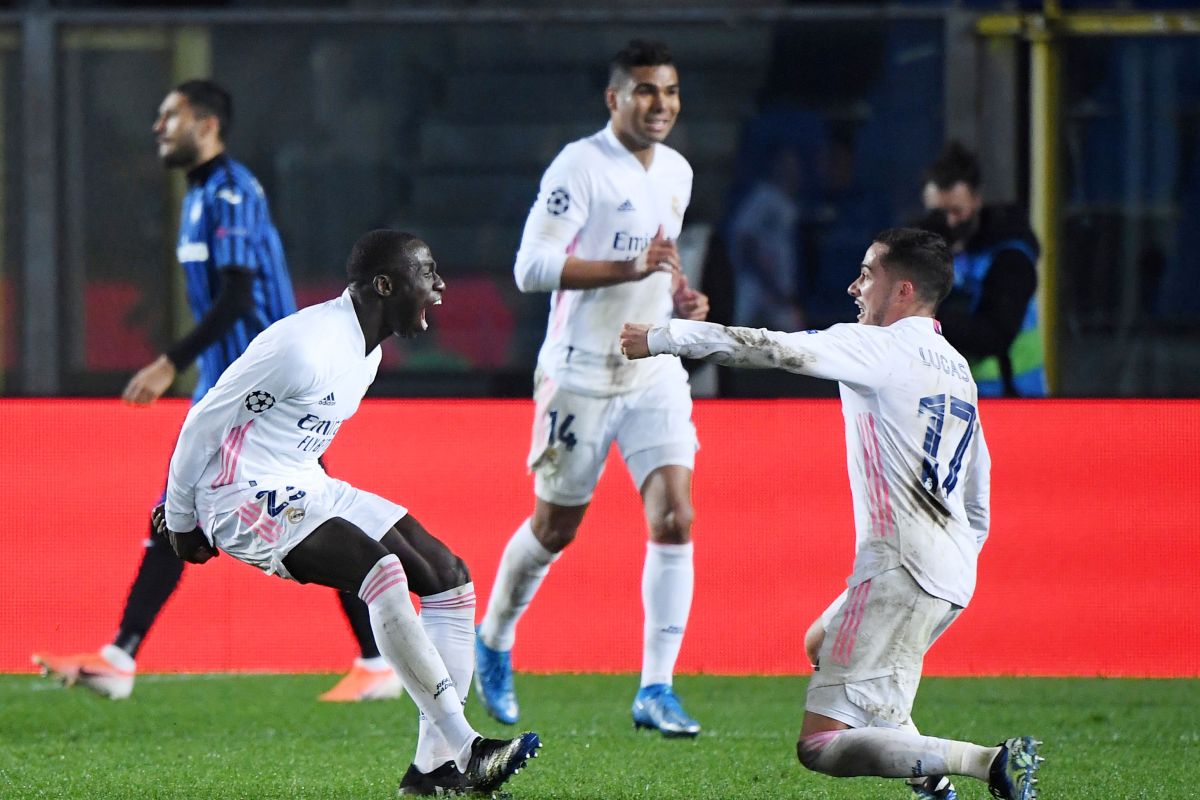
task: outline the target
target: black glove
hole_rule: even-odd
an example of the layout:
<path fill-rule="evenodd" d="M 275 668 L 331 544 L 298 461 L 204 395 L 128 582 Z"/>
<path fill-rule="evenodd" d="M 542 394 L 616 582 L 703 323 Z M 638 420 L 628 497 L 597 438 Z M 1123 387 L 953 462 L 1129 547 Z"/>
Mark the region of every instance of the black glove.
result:
<path fill-rule="evenodd" d="M 219 551 L 208 543 L 207 539 L 199 527 L 194 528 L 191 532 L 182 533 L 169 530 L 166 525 L 164 504 L 159 504 L 152 512 L 152 524 L 155 531 L 161 536 L 166 539 L 177 556 L 186 563 L 202 564 L 219 555 Z"/>

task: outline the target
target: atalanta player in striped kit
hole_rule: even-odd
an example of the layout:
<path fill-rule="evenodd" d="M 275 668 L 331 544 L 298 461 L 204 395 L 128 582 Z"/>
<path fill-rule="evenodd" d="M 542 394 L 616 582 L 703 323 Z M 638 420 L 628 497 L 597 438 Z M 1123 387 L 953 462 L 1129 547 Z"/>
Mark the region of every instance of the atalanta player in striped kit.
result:
<path fill-rule="evenodd" d="M 1036 796 L 1037 744 L 1031 737 L 1013 737 L 995 748 L 920 735 L 910 717 L 925 652 L 970 601 L 975 588 L 977 556 L 990 530 L 990 458 L 977 411 L 978 390 L 964 357 L 945 340 L 933 315 L 951 289 L 954 273 L 949 250 L 940 235 L 911 229 L 890 229 L 876 236 L 848 290 L 859 309 L 858 324 L 840 324 L 823 331 L 785 333 L 673 319 L 666 327 L 627 323 L 620 338 L 623 351 L 633 359 L 668 353 L 736 367 L 781 369 L 839 382 L 845 426 L 857 545 L 849 588 L 815 624 L 808 641 L 816 671 L 809 685 L 797 756 L 807 768 L 837 777 L 873 776 L 909 779 L 917 796 L 931 800 L 951 800 L 958 795 L 946 775 L 965 775 L 987 782 L 994 796 L 1008 800 L 1031 800 Z"/>
<path fill-rule="evenodd" d="M 183 200 L 176 254 L 185 274 L 188 301 L 196 322 L 195 328 L 133 377 L 122 394 L 125 402 L 149 406 L 166 392 L 178 373 L 196 362 L 199 375 L 192 401 L 199 401 L 259 332 L 297 310 L 281 240 L 273 223 L 262 187 L 247 168 L 227 155 L 226 142 L 232 119 L 232 99 L 224 89 L 208 80 L 190 80 L 173 89 L 161 103 L 153 129 L 160 159 L 166 167 L 186 170 L 188 188 Z M 114 641 L 96 653 L 63 656 L 39 653 L 32 660 L 69 685 L 78 683 L 113 699 L 127 698 L 133 689 L 137 654 L 147 632 L 179 582 L 184 567 L 162 540 L 151 532 Z M 329 700 L 371 699 L 400 696 L 402 686 L 375 647 L 365 606 L 352 593 L 339 596 L 362 653 L 353 670 L 321 698 Z"/>

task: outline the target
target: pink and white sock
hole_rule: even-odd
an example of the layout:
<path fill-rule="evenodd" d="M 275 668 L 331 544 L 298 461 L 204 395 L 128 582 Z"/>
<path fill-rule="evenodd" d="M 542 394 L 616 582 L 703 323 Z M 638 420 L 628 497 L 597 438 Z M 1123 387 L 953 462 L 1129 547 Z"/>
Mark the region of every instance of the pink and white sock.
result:
<path fill-rule="evenodd" d="M 456 763 L 463 770 L 469 757 L 471 743 L 479 735 L 466 720 L 459 695 L 443 661 L 418 618 L 409 598 L 407 578 L 397 556 L 390 554 L 379 560 L 366 576 L 359 590 L 359 596 L 368 607 L 372 627 L 380 652 L 393 667 L 418 708 L 441 734 L 448 746 L 454 750 Z"/>
<path fill-rule="evenodd" d="M 426 633 L 440 655 L 460 697 L 461 703 L 465 705 L 474 669 L 474 621 L 476 604 L 473 583 L 467 583 L 447 591 L 422 597 L 420 619 Z M 415 764 L 419 771 L 428 772 L 457 757 L 457 748 L 452 747 L 425 715 L 421 713 Z"/>

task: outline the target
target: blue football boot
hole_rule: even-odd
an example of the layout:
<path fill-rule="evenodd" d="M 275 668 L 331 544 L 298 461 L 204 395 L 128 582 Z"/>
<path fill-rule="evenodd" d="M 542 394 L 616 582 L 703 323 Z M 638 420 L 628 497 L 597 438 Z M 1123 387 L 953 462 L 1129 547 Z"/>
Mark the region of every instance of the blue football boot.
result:
<path fill-rule="evenodd" d="M 515 724 L 519 718 L 519 708 L 513 686 L 511 652 L 494 650 L 486 645 L 479 636 L 477 627 L 476 632 L 476 667 L 474 681 L 477 693 L 488 714 L 501 723 L 509 725 Z"/>
<path fill-rule="evenodd" d="M 645 728 L 656 729 L 667 737 L 694 737 L 701 731 L 701 725 L 685 712 L 671 686 L 664 684 L 654 684 L 639 689 L 632 705 L 632 715 L 635 728 Z"/>
<path fill-rule="evenodd" d="M 1038 746 L 1043 743 L 1027 736 L 1010 738 L 1000 745 L 1000 751 L 991 765 L 988 784 L 991 795 L 1002 800 L 1035 800 L 1037 796 L 1037 782 L 1036 773 L 1044 759 L 1037 754 Z"/>

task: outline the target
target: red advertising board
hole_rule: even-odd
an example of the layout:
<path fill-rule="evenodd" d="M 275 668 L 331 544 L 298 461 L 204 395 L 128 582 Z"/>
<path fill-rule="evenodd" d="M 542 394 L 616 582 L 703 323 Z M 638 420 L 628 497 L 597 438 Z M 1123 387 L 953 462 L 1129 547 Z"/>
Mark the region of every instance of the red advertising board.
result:
<path fill-rule="evenodd" d="M 976 600 L 927 657 L 928 674 L 1200 676 L 1200 540 L 1195 529 L 1200 507 L 1191 460 L 1200 452 L 1200 401 L 984 401 L 980 410 L 993 457 L 993 531 L 982 555 Z M 808 624 L 842 588 L 852 560 L 853 540 L 842 417 L 836 401 L 699 401 L 695 416 L 702 443 L 695 479 L 696 598 L 679 665 L 681 671 L 729 674 L 788 674 L 808 671 L 801 640 Z M 97 400 L 0 400 L 6 444 L 0 451 L 0 492 L 5 516 L 0 563 L 0 671 L 30 671 L 30 652 L 89 650 L 109 641 L 116 627 L 186 404 L 175 400 L 145 410 Z M 523 401 L 381 400 L 367 402 L 329 451 L 331 473 L 401 503 L 467 560 L 484 603 L 505 541 L 532 508 L 531 481 L 524 468 L 532 404 Z M 205 566 L 190 566 L 139 655 L 142 671 L 338 671 L 356 654 L 332 590 L 290 584 L 223 557 Z M 520 627 L 515 666 L 529 671 L 635 671 L 640 667 L 640 574 L 646 540 L 638 496 L 618 459 L 612 459 L 576 542 L 554 568 Z"/>

